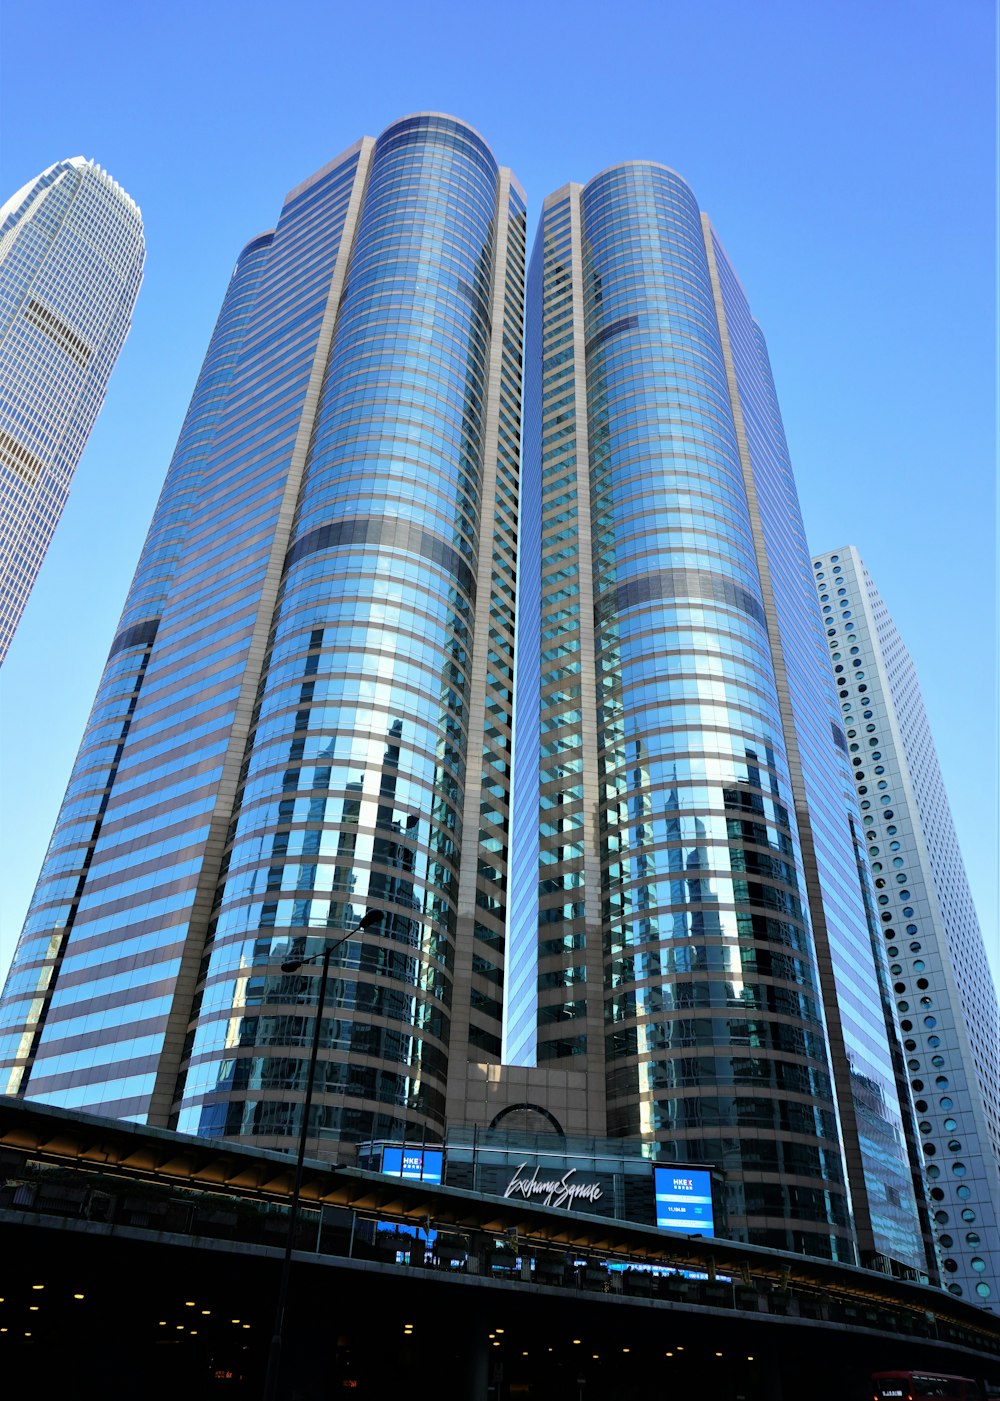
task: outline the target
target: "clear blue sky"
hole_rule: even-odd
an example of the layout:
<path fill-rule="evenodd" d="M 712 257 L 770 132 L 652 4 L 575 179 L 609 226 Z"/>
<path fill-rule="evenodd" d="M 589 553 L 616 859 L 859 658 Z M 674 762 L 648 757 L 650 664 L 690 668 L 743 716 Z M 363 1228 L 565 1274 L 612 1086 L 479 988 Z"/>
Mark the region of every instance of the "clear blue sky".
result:
<path fill-rule="evenodd" d="M 275 220 L 283 193 L 352 142 L 411 110 L 446 110 L 477 126 L 527 187 L 532 225 L 545 194 L 624 158 L 658 158 L 688 179 L 726 244 L 768 340 L 812 548 L 856 543 L 885 595 L 919 670 L 993 966 L 999 969 L 997 871 L 994 342 L 995 37 L 993 0 L 842 0 L 824 5 L 795 0 L 541 0 L 338 3 L 333 0 L 172 0 L 171 4 L 34 0 L 4 7 L 0 77 L 0 201 L 56 159 L 80 153 L 101 162 L 142 206 L 148 243 L 147 271 L 131 334 L 2 676 L 3 833 L 0 842 L 0 977 L 11 955 L 174 441 L 238 249 Z"/>

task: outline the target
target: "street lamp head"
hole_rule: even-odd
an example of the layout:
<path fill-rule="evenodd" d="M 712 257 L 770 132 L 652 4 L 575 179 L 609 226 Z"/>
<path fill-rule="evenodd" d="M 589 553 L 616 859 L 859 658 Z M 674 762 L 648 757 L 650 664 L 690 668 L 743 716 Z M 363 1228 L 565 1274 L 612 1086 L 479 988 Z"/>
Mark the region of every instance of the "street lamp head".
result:
<path fill-rule="evenodd" d="M 351 930 L 333 945 L 331 949 L 336 948 L 337 944 L 345 942 L 351 935 L 371 928 L 382 921 L 385 912 L 377 909 L 369 909 L 355 928 Z M 297 971 L 306 963 L 312 963 L 318 958 L 323 957 L 323 954 L 315 954 L 305 959 L 285 962 L 280 965 L 282 973 L 293 973 Z"/>

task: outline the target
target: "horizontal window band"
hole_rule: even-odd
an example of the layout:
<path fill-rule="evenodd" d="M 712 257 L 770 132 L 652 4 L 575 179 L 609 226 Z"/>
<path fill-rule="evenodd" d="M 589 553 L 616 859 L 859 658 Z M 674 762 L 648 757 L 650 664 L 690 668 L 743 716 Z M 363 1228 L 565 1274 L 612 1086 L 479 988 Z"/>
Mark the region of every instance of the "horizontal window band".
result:
<path fill-rule="evenodd" d="M 301 537 L 287 552 L 284 565 L 284 573 L 301 559 L 314 552 L 346 546 L 391 546 L 423 557 L 442 567 L 457 580 L 460 588 L 474 601 L 476 597 L 476 582 L 471 569 L 456 550 L 439 537 L 411 523 L 391 518 L 362 517 L 339 520 L 314 528 Z"/>
<path fill-rule="evenodd" d="M 611 323 L 603 328 L 588 340 L 585 347 L 585 354 L 589 354 L 609 339 L 628 330 L 638 329 L 639 320 L 638 315 L 632 314 Z"/>
<path fill-rule="evenodd" d="M 750 616 L 766 629 L 766 619 L 762 605 L 747 589 L 720 574 L 708 570 L 676 568 L 668 568 L 643 575 L 608 589 L 597 597 L 594 608 L 595 623 L 599 624 L 629 609 L 657 600 L 705 600 L 735 607 Z"/>
<path fill-rule="evenodd" d="M 115 638 L 109 652 L 109 660 L 122 651 L 137 646 L 151 646 L 156 636 L 159 624 L 159 618 L 153 618 L 136 623 L 121 631 Z"/>
<path fill-rule="evenodd" d="M 31 485 L 45 469 L 43 459 L 28 449 L 9 433 L 0 428 L 0 462 L 11 465 L 14 471 L 23 477 Z"/>
<path fill-rule="evenodd" d="M 93 353 L 83 338 L 60 316 L 50 308 L 44 305 L 35 298 L 29 297 L 23 310 L 24 317 L 31 325 L 45 334 L 81 367 L 86 367 Z"/>

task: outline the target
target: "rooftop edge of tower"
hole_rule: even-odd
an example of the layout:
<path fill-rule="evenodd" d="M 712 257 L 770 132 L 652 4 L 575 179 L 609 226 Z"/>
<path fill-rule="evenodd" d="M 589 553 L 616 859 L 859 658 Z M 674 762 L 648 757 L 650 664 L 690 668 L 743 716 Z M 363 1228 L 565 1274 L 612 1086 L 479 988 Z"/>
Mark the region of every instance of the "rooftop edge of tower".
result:
<path fill-rule="evenodd" d="M 599 180 L 615 171 L 642 168 L 654 169 L 666 172 L 680 182 L 689 193 L 700 211 L 700 206 L 690 184 L 678 171 L 664 163 L 652 160 L 632 159 L 613 163 L 601 169 L 585 182 L 571 181 L 565 183 L 544 198 L 542 206 L 543 213 L 555 203 L 572 194 L 583 195 Z"/>
<path fill-rule="evenodd" d="M 407 122 L 422 118 L 433 118 L 452 123 L 467 132 L 477 140 L 487 153 L 498 171 L 500 167 L 491 145 L 477 128 L 453 114 L 434 110 L 422 110 L 405 114 L 393 121 L 382 130 L 377 139 L 380 141 L 395 128 Z"/>
<path fill-rule="evenodd" d="M 510 167 L 501 167 L 490 144 L 478 129 L 452 114 L 433 110 L 425 110 L 408 113 L 392 121 L 380 132 L 378 137 L 362 136 L 287 192 L 282 203 L 287 204 L 367 145 L 374 146 L 395 128 L 416 118 L 435 118 L 451 123 L 467 132 L 478 142 L 493 164 L 496 171 L 507 170 L 512 184 L 526 204 L 527 198 L 524 188 Z"/>
<path fill-rule="evenodd" d="M 665 172 L 680 181 L 689 192 L 697 205 L 697 200 L 690 184 L 678 171 L 662 162 L 646 159 L 632 159 L 613 163 L 594 174 L 582 187 L 585 192 L 600 179 L 614 171 L 641 168 L 655 169 Z"/>
<path fill-rule="evenodd" d="M 72 170 L 91 172 L 114 191 L 135 214 L 142 229 L 142 214 L 138 204 L 119 182 L 96 162 L 81 155 L 55 161 L 44 170 L 30 179 L 0 205 L 0 225 L 6 223 L 11 215 L 15 214 L 37 187 L 56 171 L 63 173 Z"/>

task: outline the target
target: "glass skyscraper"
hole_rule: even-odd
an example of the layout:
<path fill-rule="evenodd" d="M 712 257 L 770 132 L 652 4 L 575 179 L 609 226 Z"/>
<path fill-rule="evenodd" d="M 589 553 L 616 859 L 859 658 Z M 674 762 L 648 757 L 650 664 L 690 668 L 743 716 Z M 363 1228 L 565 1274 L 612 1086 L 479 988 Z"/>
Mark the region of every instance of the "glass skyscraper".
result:
<path fill-rule="evenodd" d="M 449 1056 L 499 1057 L 509 775 L 525 212 L 522 193 L 475 132 L 449 118 L 423 114 L 362 141 L 288 195 L 275 229 L 253 240 L 239 257 L 123 613 L 5 993 L 6 1088 L 17 1091 L 30 1065 L 30 1093 L 53 1103 L 283 1147 L 297 1134 L 314 978 L 280 973 L 279 962 L 320 949 L 328 934 L 352 929 L 368 906 L 386 911 L 380 927 L 345 946 L 328 1008 L 314 1132 L 337 1140 L 404 1131 L 438 1135 L 444 1123 Z"/>
<path fill-rule="evenodd" d="M 540 647 L 518 634 L 515 872 L 539 868 L 538 901 L 512 900 L 511 956 L 517 959 L 517 1006 L 508 1011 L 508 1058 L 526 1065 L 585 1065 L 588 1082 L 605 1086 L 606 1132 L 657 1143 L 660 1157 L 715 1164 L 726 1171 L 730 1231 L 761 1243 L 843 1257 L 886 1258 L 921 1268 L 925 1257 L 895 1069 L 855 846 L 860 821 L 811 592 L 809 559 L 764 343 L 721 245 L 686 184 L 662 165 L 628 163 L 546 200 L 529 276 L 523 493 L 541 496 L 540 527 L 524 522 L 520 608 L 540 612 Z"/>
<path fill-rule="evenodd" d="M 288 1149 L 299 1131 L 316 985 L 314 970 L 280 971 L 382 910 L 382 921 L 343 944 L 324 1011 L 312 1151 L 378 1138 L 441 1140 L 448 1129 L 528 1123 L 572 1135 L 630 1140 L 650 1160 L 711 1166 L 725 1175 L 727 1233 L 760 1244 L 924 1273 L 919 1157 L 907 1140 L 906 1100 L 858 808 L 765 346 L 723 249 L 685 182 L 659 164 L 624 164 L 546 199 L 528 276 L 524 195 L 474 131 L 451 118 L 421 113 L 354 147 L 288 195 L 275 229 L 252 241 L 238 259 L 115 640 L 4 995 L 0 1055 L 9 1094 Z"/>
<path fill-rule="evenodd" d="M 140 210 L 122 188 L 96 164 L 77 157 L 56 163 L 17 192 L 0 209 L 0 663 L 5 656 L 67 498 L 71 480 L 104 397 L 108 380 L 127 333 L 142 274 L 144 241 Z"/>
<path fill-rule="evenodd" d="M 929 1184 L 934 1229 L 946 1286 L 952 1292 L 994 1308 L 1000 1295 L 1000 1019 L 994 987 L 913 662 L 876 585 L 855 547 L 847 546 L 814 558 L 814 578 L 840 703 L 876 891 L 879 938 L 884 942 Z"/>

